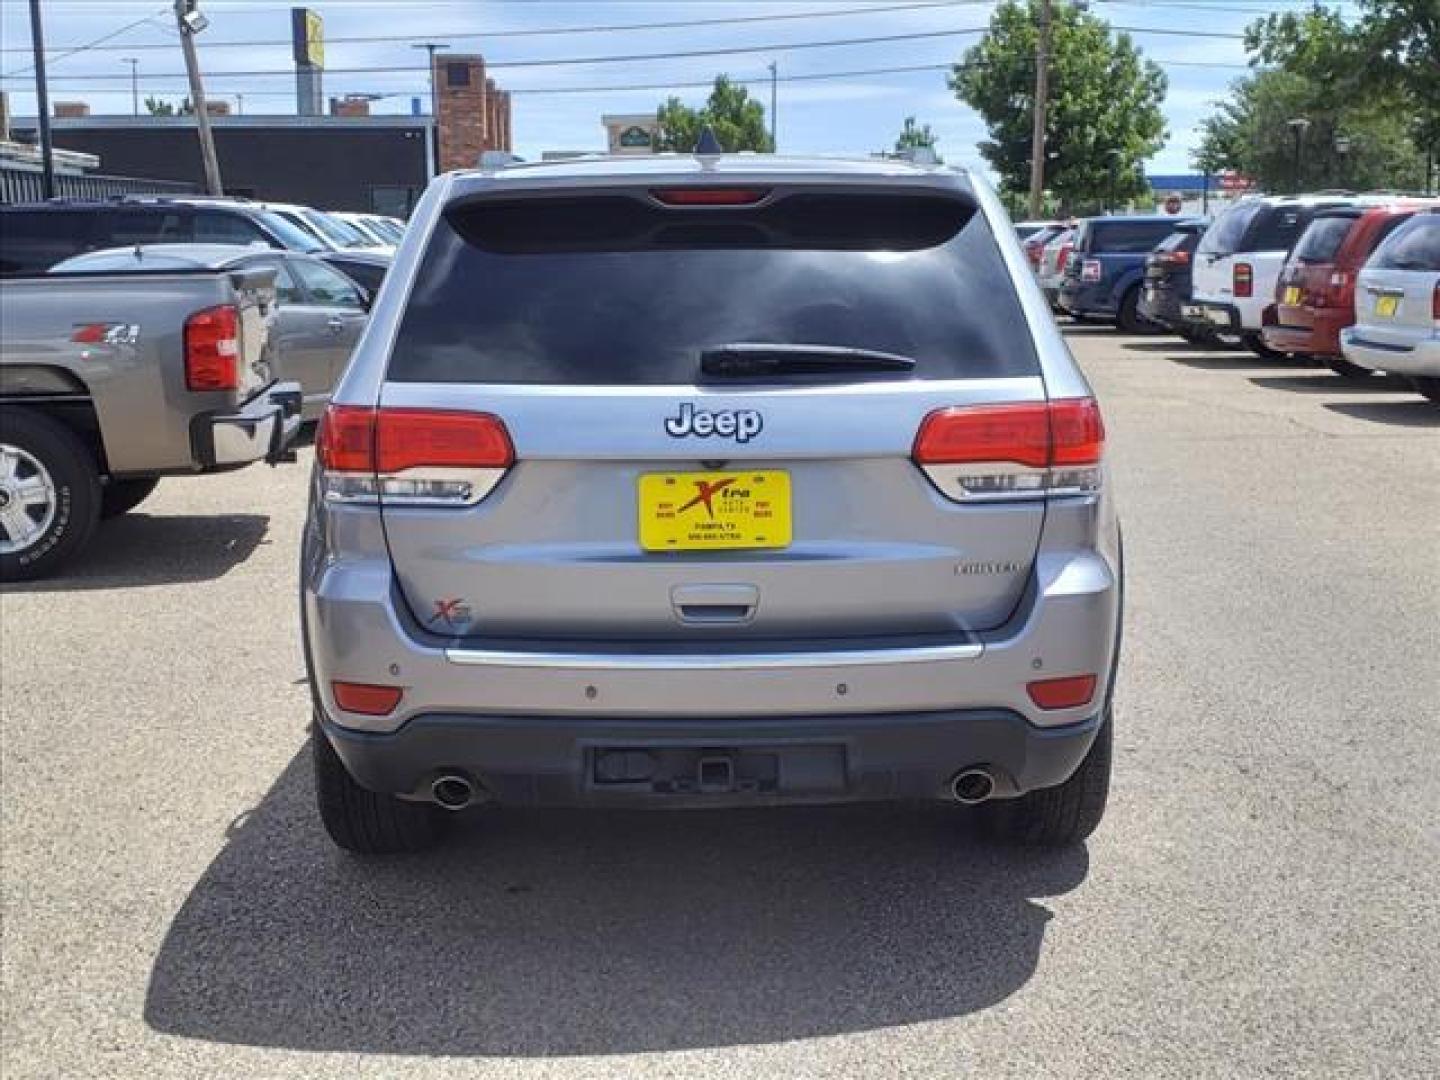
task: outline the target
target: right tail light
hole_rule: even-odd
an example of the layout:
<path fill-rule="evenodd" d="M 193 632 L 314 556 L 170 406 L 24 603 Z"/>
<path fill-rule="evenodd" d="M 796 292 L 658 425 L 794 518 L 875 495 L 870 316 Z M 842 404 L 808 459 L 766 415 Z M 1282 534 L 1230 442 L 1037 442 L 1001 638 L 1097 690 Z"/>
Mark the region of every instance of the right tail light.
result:
<path fill-rule="evenodd" d="M 326 410 L 315 442 L 325 497 L 330 501 L 419 506 L 472 506 L 489 494 L 515 460 L 512 443 L 502 420 L 488 413 L 408 408 L 371 408 L 331 404 Z"/>
<path fill-rule="evenodd" d="M 240 388 L 239 313 L 234 305 L 222 305 L 194 312 L 184 322 L 184 369 L 187 389 L 191 391 L 232 391 Z"/>
<path fill-rule="evenodd" d="M 1253 294 L 1253 268 L 1249 263 L 1239 262 L 1234 264 L 1232 274 L 1233 295 L 1238 298 L 1250 298 Z"/>
<path fill-rule="evenodd" d="M 1105 433 L 1099 407 L 1091 397 L 1048 401 L 946 408 L 930 413 L 922 423 L 913 448 L 913 458 L 944 496 L 955 501 L 1009 501 L 1065 495 L 1084 495 L 1098 490 L 1102 482 L 1102 461 Z"/>

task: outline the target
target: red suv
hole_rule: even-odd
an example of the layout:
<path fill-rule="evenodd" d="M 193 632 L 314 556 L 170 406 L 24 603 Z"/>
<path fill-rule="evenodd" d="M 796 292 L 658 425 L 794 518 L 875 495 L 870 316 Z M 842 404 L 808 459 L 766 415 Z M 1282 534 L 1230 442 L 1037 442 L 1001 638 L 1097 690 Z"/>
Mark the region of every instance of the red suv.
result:
<path fill-rule="evenodd" d="M 1340 330 L 1356 323 L 1354 288 L 1357 274 L 1376 247 L 1395 228 L 1428 204 L 1420 202 L 1330 208 L 1317 214 L 1292 249 L 1277 281 L 1274 324 L 1264 326 L 1263 337 L 1267 347 L 1286 354 L 1317 357 L 1343 375 L 1369 375 L 1368 371 L 1354 366 L 1341 357 Z"/>

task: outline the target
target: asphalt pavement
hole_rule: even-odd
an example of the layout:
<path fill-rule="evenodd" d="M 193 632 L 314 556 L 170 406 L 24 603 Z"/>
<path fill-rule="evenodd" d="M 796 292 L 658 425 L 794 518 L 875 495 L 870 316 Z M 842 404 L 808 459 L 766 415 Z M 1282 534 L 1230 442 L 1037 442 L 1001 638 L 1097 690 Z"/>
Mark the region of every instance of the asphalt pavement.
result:
<path fill-rule="evenodd" d="M 296 622 L 297 547 L 309 464 L 166 482 L 137 512 L 103 526 L 92 549 L 64 577 L 0 594 L 0 870 L 3 886 L 3 1077 L 746 1077 L 1436 1077 L 1440 1063 L 1440 411 L 1395 382 L 1348 383 L 1322 370 L 1080 326 L 1069 337 L 1105 408 L 1129 562 L 1127 630 L 1117 704 L 1117 771 L 1108 820 L 1086 846 L 1055 854 L 1014 853 L 979 843 L 959 809 L 903 807 L 673 813 L 486 812 L 467 818 L 451 844 L 424 856 L 364 862 L 331 847 L 312 810 L 305 693 Z"/>

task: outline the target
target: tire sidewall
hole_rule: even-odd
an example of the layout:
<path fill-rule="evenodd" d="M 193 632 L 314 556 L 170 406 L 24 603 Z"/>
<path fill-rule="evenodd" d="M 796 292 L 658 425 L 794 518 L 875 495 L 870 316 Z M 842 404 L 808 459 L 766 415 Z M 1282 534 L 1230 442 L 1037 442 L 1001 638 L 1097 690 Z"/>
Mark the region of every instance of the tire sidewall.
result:
<path fill-rule="evenodd" d="M 2 410 L 0 414 L 0 441 L 21 447 L 36 458 L 48 472 L 56 490 L 56 511 L 50 526 L 36 543 L 20 552 L 0 554 L 0 581 L 20 581 L 41 577 L 51 572 L 88 542 L 98 519 L 100 495 L 98 473 L 88 451 L 73 434 L 47 417 L 19 410 Z"/>

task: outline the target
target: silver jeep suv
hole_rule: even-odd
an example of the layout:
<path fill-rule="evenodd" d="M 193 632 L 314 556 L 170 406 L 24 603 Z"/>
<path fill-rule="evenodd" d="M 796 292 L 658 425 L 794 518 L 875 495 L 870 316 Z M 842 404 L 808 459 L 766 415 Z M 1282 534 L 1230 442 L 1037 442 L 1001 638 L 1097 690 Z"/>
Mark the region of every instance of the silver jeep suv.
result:
<path fill-rule="evenodd" d="M 923 799 L 975 804 L 984 830 L 1026 843 L 1075 843 L 1098 826 L 1107 798 L 1122 581 L 1119 533 L 1105 472 L 1101 415 L 1034 282 L 1003 210 L 984 182 L 961 171 L 904 164 L 704 155 L 578 161 L 441 176 L 424 196 L 321 428 L 302 561 L 304 641 L 315 704 L 314 751 L 320 816 L 338 844 L 363 853 L 413 849 L 437 839 L 449 811 L 475 804 L 742 806 L 821 801 Z"/>

